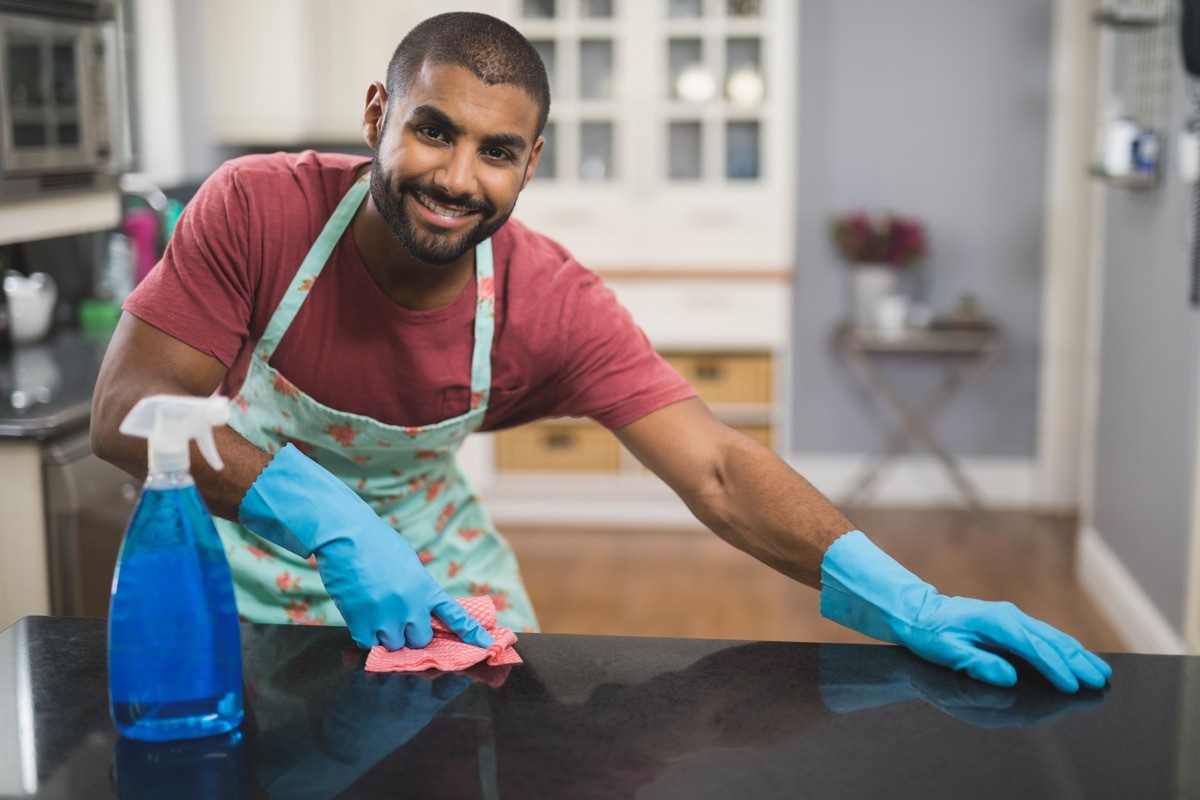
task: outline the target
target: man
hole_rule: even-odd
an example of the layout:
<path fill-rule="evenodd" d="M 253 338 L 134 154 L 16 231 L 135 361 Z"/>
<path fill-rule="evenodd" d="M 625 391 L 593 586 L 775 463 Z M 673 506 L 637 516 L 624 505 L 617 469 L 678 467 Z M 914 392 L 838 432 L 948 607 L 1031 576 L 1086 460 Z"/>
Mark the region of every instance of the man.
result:
<path fill-rule="evenodd" d="M 490 593 L 506 625 L 534 630 L 537 623 L 511 553 L 453 463 L 454 452 L 468 432 L 512 426 L 546 416 L 589 416 L 610 428 L 631 452 L 673 488 L 701 521 L 733 545 L 821 592 L 825 616 L 991 683 L 1011 686 L 1017 673 L 995 650 L 1019 654 L 1064 691 L 1103 686 L 1111 671 L 1073 639 L 1007 605 L 940 596 L 877 549 L 817 491 L 766 448 L 716 421 L 684 380 L 664 363 L 609 291 L 562 247 L 508 219 L 541 154 L 550 96 L 544 66 L 528 41 L 504 22 L 481 14 L 453 13 L 430 18 L 413 29 L 395 51 L 386 80 L 368 88 L 363 129 L 373 160 L 313 152 L 236 158 L 208 180 L 185 212 L 162 262 L 129 299 L 105 359 L 94 402 L 93 448 L 136 475 L 146 472 L 144 446 L 117 433 L 117 426 L 138 398 L 154 393 L 227 394 L 235 398 L 231 425 L 217 434 L 226 469 L 215 474 L 195 459 L 196 476 L 227 547 L 242 615 L 267 622 L 345 623 L 360 646 L 422 647 L 431 640 L 431 615 L 475 645 L 491 639 L 450 597 Z"/>

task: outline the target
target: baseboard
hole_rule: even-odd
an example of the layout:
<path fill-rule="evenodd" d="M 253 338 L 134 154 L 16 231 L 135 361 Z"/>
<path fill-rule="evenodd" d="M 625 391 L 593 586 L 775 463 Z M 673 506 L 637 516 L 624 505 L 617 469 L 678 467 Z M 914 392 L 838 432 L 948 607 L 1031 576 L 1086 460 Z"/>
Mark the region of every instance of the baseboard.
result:
<path fill-rule="evenodd" d="M 1130 651 L 1139 653 L 1188 654 L 1189 650 L 1183 638 L 1164 617 L 1136 580 L 1095 529 L 1086 525 L 1080 532 L 1076 573 L 1082 589 Z"/>
<path fill-rule="evenodd" d="M 582 523 L 612 526 L 671 527 L 699 525 L 680 499 L 656 479 L 643 475 L 588 477 L 550 474 L 497 479 L 480 487 L 494 520 L 500 525 L 569 525 Z M 966 504 L 938 461 L 928 457 L 904 457 L 889 465 L 863 503 L 900 507 L 954 507 Z M 1036 490 L 1036 463 L 1031 459 L 964 459 L 959 465 L 977 488 L 987 507 L 1050 510 L 1041 503 Z M 790 457 L 789 464 L 836 503 L 840 503 L 869 463 L 867 457 L 846 455 L 818 456 Z"/>
<path fill-rule="evenodd" d="M 872 505 L 934 507 L 963 505 L 965 501 L 940 462 L 930 456 L 908 456 L 898 458 L 886 465 L 874 485 L 858 502 Z M 1044 506 L 1038 491 L 1037 466 L 1033 458 L 965 458 L 958 461 L 959 467 L 979 493 L 987 506 L 1029 509 Z M 797 455 L 788 459 L 791 466 L 817 488 L 836 503 L 844 502 L 856 486 L 860 477 L 873 462 L 874 456 L 838 455 Z"/>
<path fill-rule="evenodd" d="M 663 484 L 650 476 L 583 478 L 577 476 L 545 475 L 535 477 L 523 476 L 516 479 L 499 479 L 481 493 L 489 513 L 501 531 L 507 526 L 545 526 L 549 525 L 576 526 L 583 524 L 617 528 L 678 527 L 700 527 L 699 523 L 680 499 Z"/>

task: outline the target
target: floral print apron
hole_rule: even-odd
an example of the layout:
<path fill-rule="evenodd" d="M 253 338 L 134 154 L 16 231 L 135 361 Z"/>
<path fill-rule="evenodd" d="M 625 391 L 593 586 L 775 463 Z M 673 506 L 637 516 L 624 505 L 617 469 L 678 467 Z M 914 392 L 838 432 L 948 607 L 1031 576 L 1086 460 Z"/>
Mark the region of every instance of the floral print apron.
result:
<path fill-rule="evenodd" d="M 481 426 L 489 401 L 495 300 L 491 240 L 482 241 L 475 249 L 477 301 L 471 373 L 470 409 L 462 415 L 423 427 L 402 427 L 385 424 L 369 417 L 330 409 L 302 392 L 268 362 L 369 189 L 365 176 L 347 192 L 301 265 L 260 339 L 243 385 L 231 406 L 231 427 L 264 450 L 274 454 L 289 442 L 345 483 L 411 544 L 428 571 L 452 597 L 490 594 L 496 605 L 500 623 L 515 630 L 537 631 L 537 622 L 512 550 L 498 532 L 454 460 L 464 437 Z M 314 558 L 304 559 L 261 538 L 237 523 L 215 518 L 232 571 L 239 612 L 245 620 L 270 623 L 345 624 L 319 577 Z"/>

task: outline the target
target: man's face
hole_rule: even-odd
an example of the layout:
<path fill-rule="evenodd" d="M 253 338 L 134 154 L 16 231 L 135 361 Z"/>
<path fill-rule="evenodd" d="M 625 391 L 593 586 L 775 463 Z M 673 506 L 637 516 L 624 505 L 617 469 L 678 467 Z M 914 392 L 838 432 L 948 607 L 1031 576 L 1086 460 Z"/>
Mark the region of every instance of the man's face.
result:
<path fill-rule="evenodd" d="M 426 63 L 403 94 L 389 98 L 375 149 L 370 188 L 373 203 L 407 253 L 419 261 L 434 264 L 452 263 L 500 228 L 512 213 L 519 193 L 533 175 L 543 142 L 535 136 L 538 114 L 536 103 L 520 88 L 507 84 L 487 86 L 462 67 Z"/>

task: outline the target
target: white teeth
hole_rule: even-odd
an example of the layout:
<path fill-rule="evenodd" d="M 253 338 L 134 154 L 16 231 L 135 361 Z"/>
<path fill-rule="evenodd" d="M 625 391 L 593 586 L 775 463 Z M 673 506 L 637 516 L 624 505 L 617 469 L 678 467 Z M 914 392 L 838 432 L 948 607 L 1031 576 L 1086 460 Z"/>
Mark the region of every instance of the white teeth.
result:
<path fill-rule="evenodd" d="M 458 217 L 466 215 L 469 212 L 465 210 L 453 210 L 436 204 L 427 198 L 421 195 L 417 195 L 419 202 L 426 207 L 443 216 L 450 217 Z"/>

